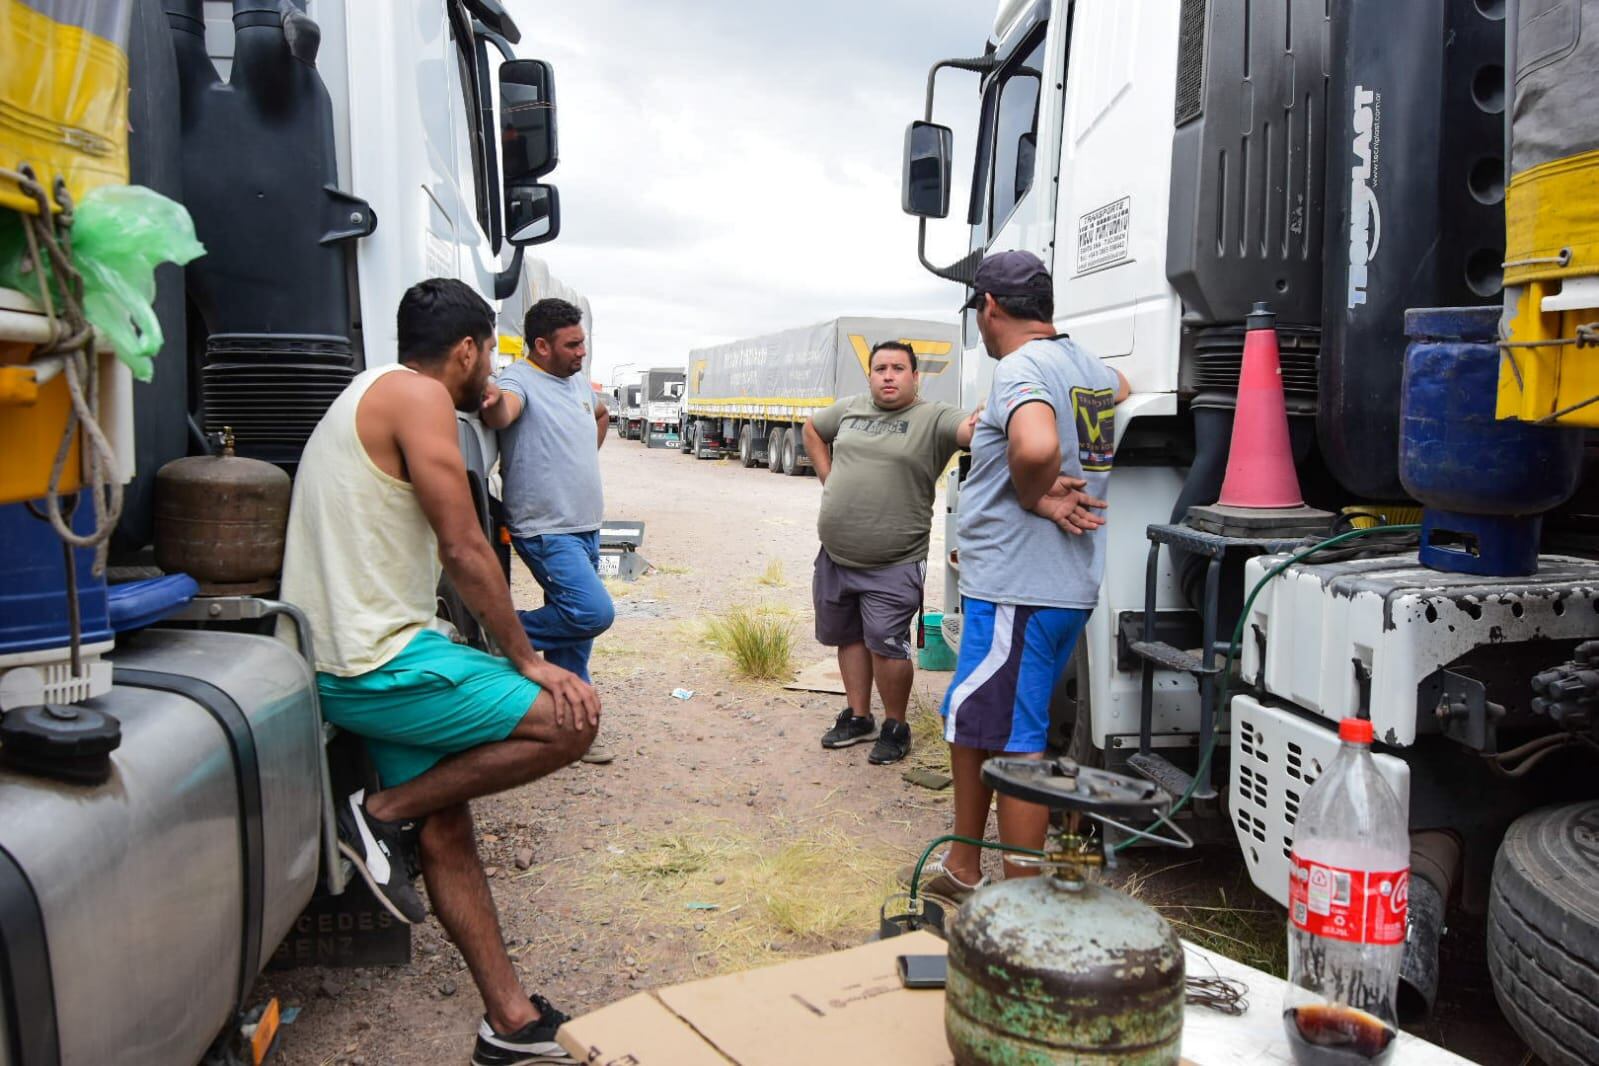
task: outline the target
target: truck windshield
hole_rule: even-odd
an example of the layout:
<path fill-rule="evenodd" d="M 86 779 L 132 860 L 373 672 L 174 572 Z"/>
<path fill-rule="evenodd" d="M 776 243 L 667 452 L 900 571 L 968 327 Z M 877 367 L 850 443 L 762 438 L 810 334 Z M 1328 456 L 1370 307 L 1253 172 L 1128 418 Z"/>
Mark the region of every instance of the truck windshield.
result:
<path fill-rule="evenodd" d="M 973 182 L 972 249 L 983 248 L 1008 219 L 1030 189 L 1034 180 L 1038 117 L 1045 49 L 1045 26 L 1037 26 L 1012 59 L 985 87 Z"/>

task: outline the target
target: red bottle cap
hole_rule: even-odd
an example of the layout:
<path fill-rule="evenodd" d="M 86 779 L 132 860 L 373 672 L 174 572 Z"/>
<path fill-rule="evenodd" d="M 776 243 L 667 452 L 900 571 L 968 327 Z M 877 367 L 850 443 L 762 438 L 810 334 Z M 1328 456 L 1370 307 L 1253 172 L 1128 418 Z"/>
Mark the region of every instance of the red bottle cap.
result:
<path fill-rule="evenodd" d="M 1373 726 L 1370 720 L 1351 717 L 1347 717 L 1341 720 L 1339 728 L 1339 736 L 1342 741 L 1369 745 L 1373 742 L 1374 734 Z"/>

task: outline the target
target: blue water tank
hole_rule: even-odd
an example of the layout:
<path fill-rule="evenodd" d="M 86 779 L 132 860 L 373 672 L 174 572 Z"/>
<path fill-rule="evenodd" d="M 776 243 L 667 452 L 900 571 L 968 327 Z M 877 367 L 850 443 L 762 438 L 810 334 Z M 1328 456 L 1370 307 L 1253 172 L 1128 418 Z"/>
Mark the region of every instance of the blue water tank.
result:
<path fill-rule="evenodd" d="M 71 628 L 64 546 L 49 522 L 31 514 L 26 503 L 0 505 L 0 569 L 0 656 L 67 647 L 71 641 Z M 93 550 L 81 549 L 72 551 L 78 582 L 77 598 L 81 614 L 81 642 L 86 645 L 112 640 L 105 579 L 92 577 Z M 94 529 L 94 513 L 87 495 L 81 495 L 71 521 L 73 530 L 87 534 Z M 42 500 L 33 504 L 40 514 L 45 513 Z M 73 499 L 69 496 L 63 499 L 64 508 Z"/>
<path fill-rule="evenodd" d="M 1497 343 L 1499 307 L 1409 308 L 1404 317 L 1409 342 L 1405 362 L 1399 466 L 1404 489 L 1425 506 L 1421 562 L 1436 569 L 1501 576 L 1535 572 L 1542 514 L 1569 499 L 1579 484 L 1583 453 L 1583 431 L 1495 419 L 1500 353 Z"/>

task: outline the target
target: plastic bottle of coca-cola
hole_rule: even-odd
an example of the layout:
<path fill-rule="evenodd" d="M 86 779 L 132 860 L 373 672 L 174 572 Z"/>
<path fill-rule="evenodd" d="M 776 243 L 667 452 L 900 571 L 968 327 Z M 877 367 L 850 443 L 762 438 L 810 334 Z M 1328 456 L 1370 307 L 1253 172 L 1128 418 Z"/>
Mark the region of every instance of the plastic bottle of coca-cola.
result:
<path fill-rule="evenodd" d="M 1369 720 L 1345 718 L 1340 724 L 1341 749 L 1304 797 L 1296 823 L 1290 870 L 1288 939 L 1289 985 L 1284 1004 L 1284 1020 L 1295 1061 L 1303 1066 L 1385 1062 L 1391 1054 L 1397 1033 L 1396 997 L 1406 932 L 1410 847 L 1403 809 L 1395 793 L 1377 769 L 1370 751 L 1374 728 Z"/>

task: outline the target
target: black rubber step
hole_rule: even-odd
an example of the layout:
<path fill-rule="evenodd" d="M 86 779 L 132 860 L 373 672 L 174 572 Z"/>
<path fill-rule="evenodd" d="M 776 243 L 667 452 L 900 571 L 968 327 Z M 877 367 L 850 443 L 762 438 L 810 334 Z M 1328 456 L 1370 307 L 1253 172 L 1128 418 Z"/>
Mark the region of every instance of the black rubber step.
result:
<path fill-rule="evenodd" d="M 1216 661 L 1210 666 L 1205 666 L 1199 655 L 1175 647 L 1163 642 L 1136 641 L 1130 645 L 1134 653 L 1164 669 L 1188 673 L 1198 676 L 1213 676 L 1222 672 L 1221 661 Z"/>
<path fill-rule="evenodd" d="M 1153 753 L 1137 753 L 1128 758 L 1128 765 L 1138 773 L 1162 787 L 1175 799 L 1185 794 L 1194 783 L 1192 775 L 1172 763 L 1161 755 Z M 1218 792 L 1212 787 L 1207 786 L 1194 790 L 1192 798 L 1196 800 L 1210 800 L 1216 798 Z"/>

